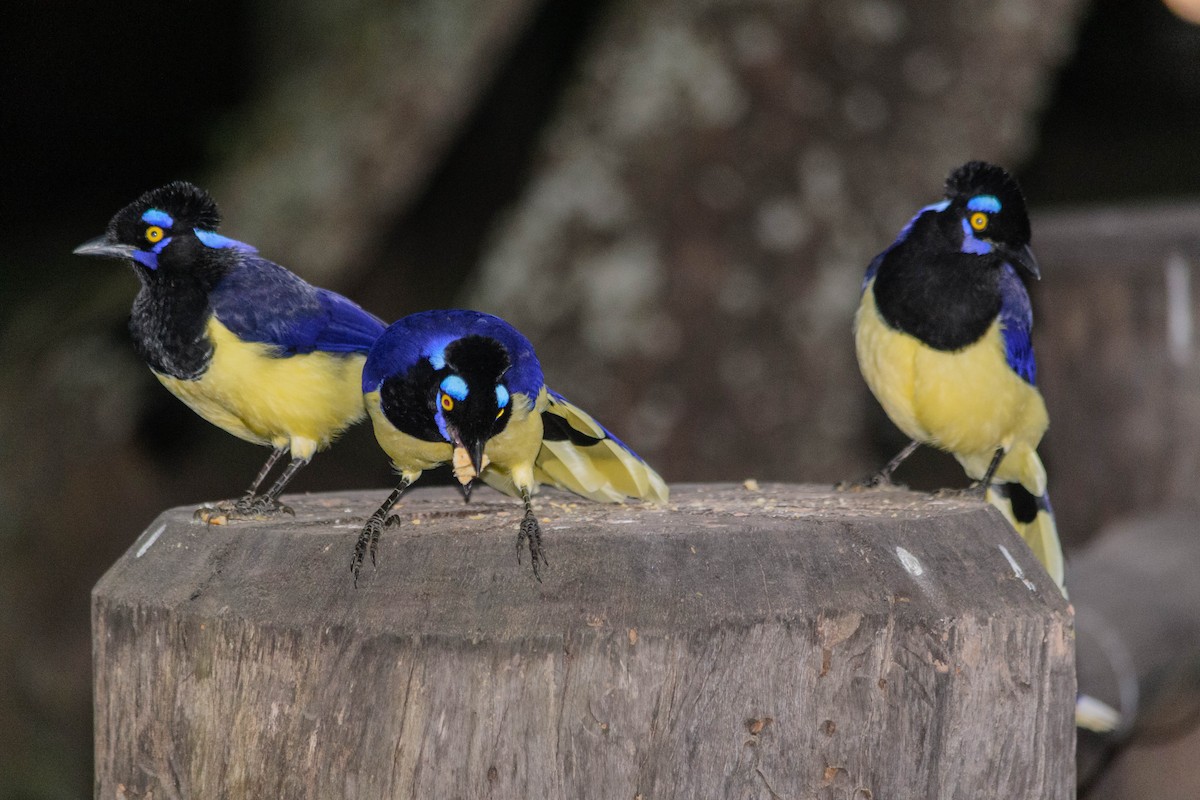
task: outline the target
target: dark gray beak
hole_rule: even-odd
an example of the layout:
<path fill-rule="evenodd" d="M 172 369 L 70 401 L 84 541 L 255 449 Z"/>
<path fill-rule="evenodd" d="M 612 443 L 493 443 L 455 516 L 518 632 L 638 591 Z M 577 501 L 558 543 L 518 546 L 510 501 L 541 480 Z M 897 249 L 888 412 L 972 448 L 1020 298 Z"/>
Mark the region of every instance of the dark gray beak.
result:
<path fill-rule="evenodd" d="M 100 236 L 85 242 L 73 250 L 73 254 L 78 255 L 128 260 L 133 258 L 134 247 L 111 242 L 107 236 Z"/>
<path fill-rule="evenodd" d="M 1029 245 L 1025 245 L 1018 250 L 1016 249 L 1004 248 L 1001 252 L 1009 261 L 1034 279 L 1040 279 L 1040 267 Z"/>
<path fill-rule="evenodd" d="M 464 485 L 463 489 L 465 497 L 468 502 L 475 482 L 482 471 L 483 456 L 486 445 L 486 441 L 481 441 L 475 443 L 467 449 L 476 477 L 471 481 Z"/>

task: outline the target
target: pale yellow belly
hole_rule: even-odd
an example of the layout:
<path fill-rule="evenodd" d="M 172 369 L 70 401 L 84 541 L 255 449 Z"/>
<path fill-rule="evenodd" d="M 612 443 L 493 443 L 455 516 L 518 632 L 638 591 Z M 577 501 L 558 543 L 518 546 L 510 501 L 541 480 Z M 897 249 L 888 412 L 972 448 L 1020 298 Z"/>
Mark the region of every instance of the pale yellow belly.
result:
<path fill-rule="evenodd" d="M 517 487 L 535 488 L 532 473 L 534 461 L 540 448 L 543 432 L 540 413 L 533 413 L 528 399 L 522 395 L 514 395 L 512 415 L 506 429 L 488 442 L 484 451 L 489 463 L 482 473 L 485 478 L 495 474 L 510 478 Z M 380 391 L 374 391 L 365 395 L 365 405 L 373 424 L 376 439 L 399 473 L 410 480 L 415 480 L 423 471 L 452 462 L 453 450 L 451 443 L 426 441 L 399 431 L 387 420 L 382 411 Z M 545 407 L 544 389 L 538 402 Z"/>
<path fill-rule="evenodd" d="M 909 437 L 954 453 L 972 477 L 981 478 L 996 449 L 1017 447 L 1023 460 L 1035 449 L 1048 425 L 1045 405 L 1038 390 L 1020 378 L 1007 364 L 999 322 L 995 323 L 979 341 L 958 351 L 946 352 L 932 349 L 910 335 L 891 329 L 877 313 L 872 291 L 865 291 L 855 320 L 856 351 L 862 375 L 892 421 Z M 1002 481 L 1025 471 L 1006 457 L 996 477 Z"/>
<path fill-rule="evenodd" d="M 365 356 L 360 354 L 333 354 L 318 352 L 281 358 L 271 356 L 271 346 L 240 341 L 214 317 L 208 323 L 208 333 L 213 345 L 213 360 L 199 380 L 182 380 L 155 373 L 164 386 L 206 420 L 244 440 L 280 448 L 289 447 L 293 458 L 310 458 L 317 450 L 324 449 L 345 429 L 365 416 L 360 379 Z"/>

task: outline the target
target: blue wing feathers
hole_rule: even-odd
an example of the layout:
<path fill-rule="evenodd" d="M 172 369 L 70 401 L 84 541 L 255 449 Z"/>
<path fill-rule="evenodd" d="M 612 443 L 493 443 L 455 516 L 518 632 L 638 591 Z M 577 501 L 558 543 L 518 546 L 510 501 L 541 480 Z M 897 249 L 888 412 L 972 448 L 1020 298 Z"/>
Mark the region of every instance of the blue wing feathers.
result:
<path fill-rule="evenodd" d="M 210 302 L 219 321 L 241 339 L 273 345 L 284 355 L 302 354 L 316 351 L 336 353 L 368 352 L 385 327 L 383 322 L 348 299 L 330 291 L 312 286 L 281 266 L 256 256 L 248 255 L 210 292 Z"/>
<path fill-rule="evenodd" d="M 386 328 L 382 321 L 346 298 L 328 290 L 317 289 L 319 300 L 327 316 L 325 325 L 319 332 L 315 342 L 317 349 L 330 352 L 367 352 Z"/>
<path fill-rule="evenodd" d="M 1007 363 L 1020 377 L 1031 385 L 1035 384 L 1036 366 L 1031 338 L 1032 322 L 1032 309 L 1026 289 L 1011 265 L 1005 264 L 1001 267 L 1000 280 L 1001 303 L 1000 318 Z"/>

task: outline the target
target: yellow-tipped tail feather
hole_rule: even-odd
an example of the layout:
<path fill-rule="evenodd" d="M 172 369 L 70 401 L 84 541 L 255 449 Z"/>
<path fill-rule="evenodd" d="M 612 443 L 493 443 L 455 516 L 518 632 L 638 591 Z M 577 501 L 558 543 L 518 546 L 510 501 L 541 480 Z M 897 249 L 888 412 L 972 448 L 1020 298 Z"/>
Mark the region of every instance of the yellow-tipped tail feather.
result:
<path fill-rule="evenodd" d="M 1066 596 L 1064 577 L 1064 560 L 1055 522 L 1048 495 L 1035 496 L 1019 483 L 999 483 L 989 487 L 986 494 L 987 501 L 1000 510 L 1008 521 L 1022 537 L 1033 553 Z"/>
<path fill-rule="evenodd" d="M 1075 721 L 1076 727 L 1100 734 L 1110 734 L 1116 732 L 1123 722 L 1121 713 L 1104 702 L 1085 694 L 1081 694 L 1077 696 L 1075 708 Z"/>

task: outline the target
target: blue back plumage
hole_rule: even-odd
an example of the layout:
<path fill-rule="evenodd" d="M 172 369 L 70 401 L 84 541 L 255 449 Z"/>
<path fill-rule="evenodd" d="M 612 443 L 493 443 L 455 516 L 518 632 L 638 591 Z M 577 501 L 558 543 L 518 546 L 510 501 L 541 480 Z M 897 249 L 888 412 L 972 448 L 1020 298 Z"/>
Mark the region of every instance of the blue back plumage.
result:
<path fill-rule="evenodd" d="M 363 393 L 377 390 L 387 377 L 405 374 L 422 359 L 427 360 L 438 370 L 445 366 L 444 353 L 446 346 L 458 339 L 473 335 L 488 337 L 498 341 L 508 353 L 511 365 L 503 379 L 509 392 L 536 398 L 544 384 L 543 372 L 532 345 L 526 337 L 499 317 L 477 311 L 452 309 L 421 312 L 407 316 L 389 326 L 371 350 L 363 371 Z"/>
<path fill-rule="evenodd" d="M 241 339 L 273 345 L 284 355 L 302 354 L 317 351 L 335 353 L 367 353 L 386 327 L 383 322 L 348 299 L 330 291 L 312 286 L 284 268 L 256 255 L 246 253 L 239 260 L 239 264 L 210 292 L 210 302 L 219 321 Z"/>
<path fill-rule="evenodd" d="M 1007 363 L 1019 376 L 1031 385 L 1035 383 L 1036 367 L 1031 338 L 1032 310 L 1028 294 L 1023 283 L 1012 266 L 1006 262 L 1000 267 L 999 285 L 1001 300 L 1000 318 Z"/>

